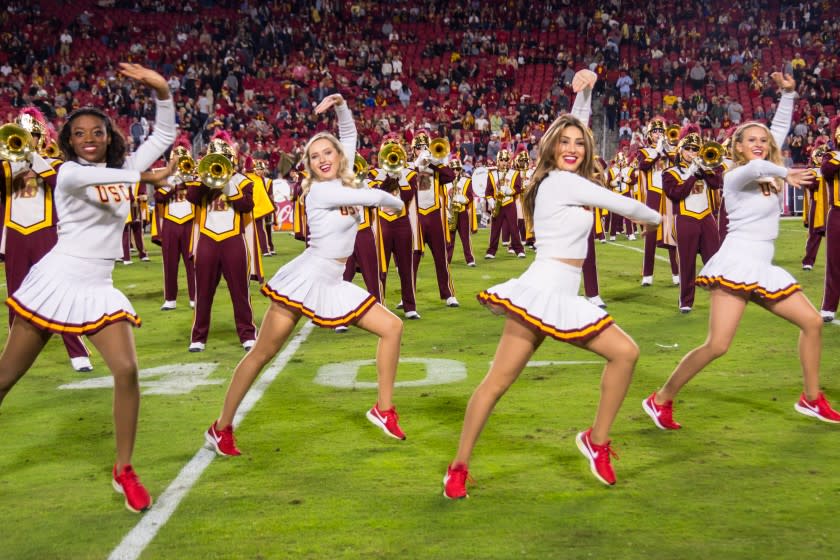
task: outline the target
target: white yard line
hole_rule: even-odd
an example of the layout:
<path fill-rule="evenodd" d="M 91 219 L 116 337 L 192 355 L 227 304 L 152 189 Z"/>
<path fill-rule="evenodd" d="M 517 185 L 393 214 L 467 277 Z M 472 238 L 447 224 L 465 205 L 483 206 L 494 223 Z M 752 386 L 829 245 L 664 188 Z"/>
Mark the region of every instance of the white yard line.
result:
<path fill-rule="evenodd" d="M 641 249 L 630 245 L 626 245 L 615 241 L 607 241 L 608 244 L 615 246 L 624 248 L 635 251 L 639 253 L 644 254 L 644 250 L 642 247 Z M 670 262 L 669 259 L 662 256 L 655 252 L 655 259 L 660 260 L 664 262 Z M 659 249 L 659 247 L 656 248 Z"/>
<path fill-rule="evenodd" d="M 109 560 L 130 560 L 137 559 L 154 538 L 159 530 L 165 525 L 179 504 L 216 456 L 214 451 L 202 447 L 184 467 L 164 492 L 156 500 L 152 508 L 144 514 L 140 520 L 109 556 Z M 312 322 L 307 322 L 267 369 L 262 374 L 246 395 L 234 419 L 234 425 L 239 425 L 251 409 L 262 397 L 266 390 L 285 367 L 289 361 L 314 328 Z"/>

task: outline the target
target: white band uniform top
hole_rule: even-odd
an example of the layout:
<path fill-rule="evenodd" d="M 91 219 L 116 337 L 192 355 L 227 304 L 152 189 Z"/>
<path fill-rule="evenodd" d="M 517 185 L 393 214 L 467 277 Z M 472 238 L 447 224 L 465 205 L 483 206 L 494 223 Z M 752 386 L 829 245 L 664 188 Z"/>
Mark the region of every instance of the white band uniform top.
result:
<path fill-rule="evenodd" d="M 353 252 L 356 234 L 362 218 L 362 206 L 378 206 L 402 211 L 404 205 L 401 199 L 378 189 L 345 187 L 338 178 L 326 181 L 313 181 L 305 201 L 306 214 L 309 233 L 309 245 L 303 253 L 282 267 L 262 288 L 262 292 L 274 301 L 300 312 L 311 319 L 318 326 L 330 328 L 352 324 L 374 305 L 376 298 L 358 286 L 343 280 L 344 262 Z M 344 155 L 348 162 L 352 162 L 355 154 L 356 130 L 350 110 L 343 104 L 335 107 L 338 116 L 339 132 Z"/>
<path fill-rule="evenodd" d="M 151 167 L 175 139 L 176 131 L 174 105 L 171 99 L 156 101 L 156 119 L 154 132 L 125 163 L 121 170 L 74 161 L 66 161 L 59 168 L 55 190 L 55 204 L 58 217 L 58 243 L 29 272 L 20 288 L 6 300 L 7 305 L 17 314 L 43 329 L 60 334 L 93 334 L 103 327 L 124 319 L 139 327 L 140 321 L 128 299 L 114 287 L 111 277 L 115 259 L 122 255 L 121 241 L 123 228 L 130 209 L 130 190 L 140 179 L 140 173 Z"/>
<path fill-rule="evenodd" d="M 752 160 L 725 173 L 723 190 L 728 219 L 727 235 L 718 251 L 701 270 L 696 279 L 697 286 L 718 287 L 758 300 L 778 301 L 800 291 L 801 287 L 793 276 L 782 268 L 772 264 L 774 253 L 774 241 L 778 235 L 781 210 L 781 193 L 765 195 L 762 191 L 758 178 L 785 178 L 788 169 L 765 160 Z M 771 127 L 771 133 L 780 149 L 791 125 L 795 94 L 783 93 Z"/>
<path fill-rule="evenodd" d="M 642 222 L 659 224 L 661 220 L 661 214 L 632 199 L 612 192 L 572 172 L 553 170 L 540 183 L 535 203 L 533 228 L 536 240 L 537 258 L 521 276 L 486 289 L 477 295 L 479 302 L 489 306 L 494 312 L 501 311 L 556 339 L 571 342 L 585 342 L 612 325 L 614 321 L 608 313 L 579 295 L 581 269 L 556 259 L 585 259 L 587 252 L 587 242 L 593 223 L 591 207 L 603 208 Z"/>

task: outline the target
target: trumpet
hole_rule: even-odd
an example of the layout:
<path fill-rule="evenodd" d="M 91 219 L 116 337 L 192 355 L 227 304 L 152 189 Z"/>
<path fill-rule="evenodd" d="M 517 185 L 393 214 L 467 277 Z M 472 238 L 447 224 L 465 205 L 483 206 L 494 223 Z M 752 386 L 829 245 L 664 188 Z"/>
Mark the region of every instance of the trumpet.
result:
<path fill-rule="evenodd" d="M 57 159 L 61 157 L 61 150 L 58 144 L 55 140 L 50 140 L 44 148 L 43 153 L 44 156 L 50 158 Z"/>
<path fill-rule="evenodd" d="M 218 153 L 212 153 L 204 156 L 198 163 L 197 172 L 201 182 L 212 189 L 221 189 L 225 187 L 234 173 L 234 166 L 230 159 L 223 155 Z"/>
<path fill-rule="evenodd" d="M 432 140 L 431 141 L 428 148 L 432 158 L 435 160 L 442 162 L 450 153 L 450 142 L 444 137 L 439 137 Z"/>
<path fill-rule="evenodd" d="M 28 159 L 32 151 L 31 145 L 32 139 L 32 135 L 24 128 L 15 124 L 9 123 L 0 127 L 0 159 L 12 162 L 22 161 Z"/>
<path fill-rule="evenodd" d="M 680 133 L 680 125 L 672 124 L 666 128 L 665 132 L 665 136 L 668 142 L 671 146 L 676 146 L 679 141 Z"/>
<path fill-rule="evenodd" d="M 389 141 L 383 144 L 378 155 L 378 159 L 382 168 L 388 173 L 398 173 L 404 168 L 407 160 L 407 156 L 405 150 L 398 143 Z"/>
<path fill-rule="evenodd" d="M 723 162 L 723 157 L 724 149 L 722 145 L 715 141 L 710 140 L 703 144 L 700 150 L 699 155 L 705 167 L 709 169 L 713 169 L 719 167 Z"/>
<path fill-rule="evenodd" d="M 369 170 L 369 164 L 365 159 L 360 153 L 356 152 L 353 165 L 353 169 L 354 173 L 358 181 L 363 181 L 368 174 Z"/>
<path fill-rule="evenodd" d="M 172 151 L 171 158 L 175 158 L 177 161 L 177 167 L 176 176 L 182 179 L 185 179 L 194 175 L 196 168 L 196 162 L 188 150 L 182 146 L 177 146 Z"/>

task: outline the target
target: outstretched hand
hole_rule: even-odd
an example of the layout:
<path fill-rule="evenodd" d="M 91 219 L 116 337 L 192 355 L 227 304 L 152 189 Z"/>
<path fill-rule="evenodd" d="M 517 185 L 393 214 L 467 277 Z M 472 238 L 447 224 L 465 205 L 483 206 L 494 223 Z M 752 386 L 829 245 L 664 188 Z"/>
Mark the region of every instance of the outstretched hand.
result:
<path fill-rule="evenodd" d="M 813 171 L 807 168 L 795 169 L 790 169 L 785 179 L 787 183 L 795 187 L 800 188 L 806 187 L 812 184 L 815 180 L 815 175 Z"/>
<path fill-rule="evenodd" d="M 572 90 L 576 93 L 586 88 L 592 88 L 597 80 L 597 73 L 587 69 L 582 69 L 575 74 L 572 81 Z"/>
<path fill-rule="evenodd" d="M 140 82 L 156 91 L 159 99 L 168 99 L 170 95 L 169 87 L 167 81 L 157 72 L 140 64 L 128 63 L 119 63 L 119 72 L 123 75 L 127 77 Z"/>
<path fill-rule="evenodd" d="M 788 74 L 784 74 L 778 71 L 772 73 L 771 77 L 775 82 L 778 88 L 785 92 L 790 92 L 794 91 L 796 86 L 796 82 L 792 75 Z"/>
<path fill-rule="evenodd" d="M 319 114 L 323 113 L 329 109 L 334 106 L 337 107 L 342 105 L 346 102 L 341 94 L 336 93 L 328 96 L 323 99 L 315 108 L 315 113 Z"/>

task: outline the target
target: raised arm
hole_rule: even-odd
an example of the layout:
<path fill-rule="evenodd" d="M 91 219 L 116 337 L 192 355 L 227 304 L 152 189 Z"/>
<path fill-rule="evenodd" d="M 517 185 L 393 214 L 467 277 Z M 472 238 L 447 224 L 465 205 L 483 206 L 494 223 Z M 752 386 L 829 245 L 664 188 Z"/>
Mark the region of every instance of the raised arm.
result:
<path fill-rule="evenodd" d="M 597 75 L 588 69 L 584 69 L 577 72 L 574 77 L 572 83 L 573 90 L 576 94 L 574 102 L 570 113 L 588 126 L 592 111 L 591 105 L 592 93 L 592 89 L 597 79 Z"/>
<path fill-rule="evenodd" d="M 746 190 L 757 190 L 761 187 L 757 182 L 758 179 L 764 177 L 772 177 L 785 178 L 788 173 L 788 169 L 784 167 L 765 160 L 756 159 L 735 168 L 725 174 L 724 179 L 724 189 L 741 191 Z"/>
<path fill-rule="evenodd" d="M 357 131 L 351 111 L 341 94 L 333 94 L 324 98 L 315 109 L 316 114 L 323 113 L 331 107 L 335 110 L 338 122 L 339 134 L 339 139 L 342 145 L 344 154 L 351 166 L 355 157 L 357 141 Z"/>
<path fill-rule="evenodd" d="M 176 137 L 176 129 L 174 104 L 169 91 L 168 84 L 162 76 L 153 70 L 144 67 L 138 64 L 120 63 L 120 73 L 154 89 L 157 95 L 155 125 L 152 134 L 125 163 L 127 168 L 144 171 L 163 155 L 165 151 L 174 141 Z"/>
<path fill-rule="evenodd" d="M 792 123 L 792 119 L 794 106 L 794 101 L 796 97 L 795 88 L 795 82 L 791 75 L 783 75 L 779 72 L 774 72 L 771 76 L 782 90 L 782 94 L 770 128 L 777 145 L 781 149 Z"/>

